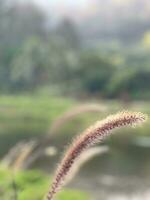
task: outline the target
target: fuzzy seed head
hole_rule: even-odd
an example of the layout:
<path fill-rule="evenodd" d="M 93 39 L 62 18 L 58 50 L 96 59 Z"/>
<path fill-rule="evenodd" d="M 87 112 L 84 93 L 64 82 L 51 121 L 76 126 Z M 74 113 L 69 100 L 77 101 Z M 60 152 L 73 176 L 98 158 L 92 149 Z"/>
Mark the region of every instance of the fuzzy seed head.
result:
<path fill-rule="evenodd" d="M 69 149 L 65 155 L 62 161 L 59 165 L 54 178 L 51 189 L 47 196 L 47 200 L 51 200 L 53 199 L 55 195 L 65 182 L 66 177 L 68 176 L 70 171 L 72 167 L 76 162 L 80 155 L 90 147 L 97 143 L 101 141 L 107 136 L 111 134 L 113 129 L 120 128 L 126 126 L 134 126 L 138 124 L 140 124 L 146 120 L 146 116 L 141 113 L 124 111 L 118 113 L 114 115 L 111 115 L 105 119 L 101 121 L 96 122 L 96 123 L 84 132 L 74 140 Z"/>

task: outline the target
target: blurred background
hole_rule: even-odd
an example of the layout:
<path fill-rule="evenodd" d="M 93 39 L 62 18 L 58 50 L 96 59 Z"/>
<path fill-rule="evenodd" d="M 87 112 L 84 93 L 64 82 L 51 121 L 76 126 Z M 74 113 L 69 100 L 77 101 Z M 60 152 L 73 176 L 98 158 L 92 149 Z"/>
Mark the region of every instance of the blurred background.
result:
<path fill-rule="evenodd" d="M 50 0 L 0 0 L 0 162 L 0 200 L 41 200 L 47 191 L 58 162 L 66 146 L 71 142 L 73 137 L 81 132 L 97 120 L 102 119 L 108 115 L 124 109 L 143 112 L 150 115 L 150 4 L 149 0 Z M 60 195 L 58 195 L 57 200 L 139 200 L 150 200 L 150 126 L 148 121 L 144 126 L 133 129 L 123 129 L 95 148 L 100 148 L 104 145 L 110 148 L 94 156 L 88 161 Z"/>

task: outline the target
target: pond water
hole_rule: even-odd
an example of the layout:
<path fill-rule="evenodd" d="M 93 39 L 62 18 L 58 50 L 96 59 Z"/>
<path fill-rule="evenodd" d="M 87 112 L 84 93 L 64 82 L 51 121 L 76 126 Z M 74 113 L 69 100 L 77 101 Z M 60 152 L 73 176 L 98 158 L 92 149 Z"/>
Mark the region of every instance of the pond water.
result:
<path fill-rule="evenodd" d="M 93 200 L 150 200 L 150 181 L 139 177 L 133 177 L 129 176 L 123 177 L 108 175 L 109 174 L 101 176 L 98 175 L 87 177 L 82 178 L 78 176 L 74 182 L 69 187 L 81 189 L 89 193 Z"/>
<path fill-rule="evenodd" d="M 100 156 L 97 156 L 83 165 L 79 172 L 73 180 L 66 186 L 73 189 L 77 189 L 85 191 L 90 194 L 91 200 L 150 200 L 150 159 L 146 152 L 149 152 L 149 149 L 145 150 L 146 149 L 136 149 L 131 152 L 133 153 L 127 154 L 119 150 L 112 150 L 112 151 Z M 50 159 L 46 159 L 44 158 L 38 163 L 40 168 L 52 175 L 55 170 L 57 163 L 61 156 L 58 157 L 54 157 Z M 136 152 L 136 157 L 134 153 L 134 152 Z"/>

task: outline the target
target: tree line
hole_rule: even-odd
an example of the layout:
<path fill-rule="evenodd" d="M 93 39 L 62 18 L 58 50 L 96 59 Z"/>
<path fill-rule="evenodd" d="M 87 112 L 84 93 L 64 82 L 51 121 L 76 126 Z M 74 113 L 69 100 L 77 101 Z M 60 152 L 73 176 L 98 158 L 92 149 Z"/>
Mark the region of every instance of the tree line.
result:
<path fill-rule="evenodd" d="M 149 98 L 150 80 L 150 68 L 145 65 L 140 67 L 138 66 L 131 67 L 132 59 L 128 58 L 128 66 L 116 65 L 111 61 L 110 56 L 111 55 L 103 56 L 97 48 L 87 48 L 83 46 L 81 38 L 74 24 L 70 20 L 66 19 L 62 20 L 58 25 L 53 27 L 50 22 L 40 8 L 30 3 L 18 4 L 20 3 L 6 4 L 6 1 L 1 1 L 0 4 L 0 89 L 1 93 L 6 92 L 12 93 L 31 92 L 40 90 L 42 88 L 47 88 L 47 91 L 56 91 L 62 94 L 81 96 L 87 95 L 90 96 L 96 95 L 109 98 L 117 98 L 123 96 L 128 96 L 134 98 Z"/>

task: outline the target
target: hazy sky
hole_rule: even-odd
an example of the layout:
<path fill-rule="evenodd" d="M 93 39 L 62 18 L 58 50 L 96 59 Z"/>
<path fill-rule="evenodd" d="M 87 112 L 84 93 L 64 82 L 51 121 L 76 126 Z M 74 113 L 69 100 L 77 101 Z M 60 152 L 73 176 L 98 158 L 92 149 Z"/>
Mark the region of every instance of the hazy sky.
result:
<path fill-rule="evenodd" d="M 72 18 L 76 19 L 80 18 L 81 15 L 84 19 L 84 15 L 85 16 L 90 13 L 93 7 L 94 3 L 97 0 L 31 0 L 33 1 L 44 7 L 46 10 L 50 11 L 50 13 L 54 16 L 65 16 L 74 17 Z"/>
<path fill-rule="evenodd" d="M 71 6 L 80 7 L 84 6 L 83 7 L 87 5 L 87 3 L 91 0 L 34 0 L 32 1 L 37 2 L 41 5 L 48 7 L 51 6 L 49 7 L 55 6 L 53 7 L 64 4 L 67 6 Z"/>

